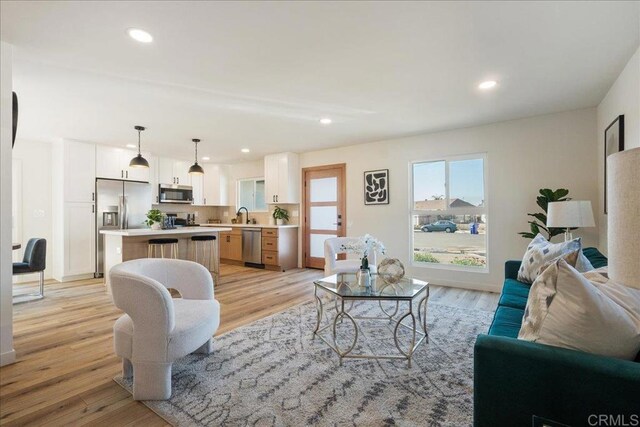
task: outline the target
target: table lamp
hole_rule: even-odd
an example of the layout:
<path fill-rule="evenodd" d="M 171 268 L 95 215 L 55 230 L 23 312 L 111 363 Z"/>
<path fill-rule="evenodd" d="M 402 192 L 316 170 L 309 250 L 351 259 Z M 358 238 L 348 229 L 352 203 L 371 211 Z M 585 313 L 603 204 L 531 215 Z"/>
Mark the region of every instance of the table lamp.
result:
<path fill-rule="evenodd" d="M 566 242 L 572 240 L 573 238 L 570 228 L 577 227 L 595 227 L 594 217 L 590 201 L 572 201 L 551 202 L 548 204 L 547 219 L 546 227 L 551 228 L 567 228 L 564 234 Z"/>

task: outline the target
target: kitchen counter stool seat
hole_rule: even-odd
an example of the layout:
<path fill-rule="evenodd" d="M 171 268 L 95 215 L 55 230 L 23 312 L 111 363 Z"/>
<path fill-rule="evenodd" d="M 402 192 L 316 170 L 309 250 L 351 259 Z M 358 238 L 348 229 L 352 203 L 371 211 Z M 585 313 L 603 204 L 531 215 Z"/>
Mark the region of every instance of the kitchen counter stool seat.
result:
<path fill-rule="evenodd" d="M 160 258 L 164 258 L 164 249 L 166 245 L 170 245 L 170 258 L 177 259 L 178 257 L 178 238 L 158 238 L 154 239 L 149 239 L 148 244 L 148 258 L 157 258 L 157 252 L 160 248 Z"/>
<path fill-rule="evenodd" d="M 217 264 L 217 237 L 213 235 L 195 235 L 191 237 L 191 241 L 194 247 L 193 252 L 194 253 L 193 260 L 196 262 L 201 264 L 214 274 L 214 282 L 218 285 L 219 271 L 219 267 Z M 202 252 L 202 262 L 199 262 L 199 252 Z M 207 247 L 209 256 L 207 258 Z M 211 261 L 213 257 L 213 267 Z"/>

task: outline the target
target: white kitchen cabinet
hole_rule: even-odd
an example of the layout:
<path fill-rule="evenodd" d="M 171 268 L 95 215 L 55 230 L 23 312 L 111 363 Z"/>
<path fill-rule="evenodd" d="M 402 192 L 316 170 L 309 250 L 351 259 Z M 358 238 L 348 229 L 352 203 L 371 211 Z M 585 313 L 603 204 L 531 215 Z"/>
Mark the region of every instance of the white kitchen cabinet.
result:
<path fill-rule="evenodd" d="M 178 160 L 174 164 L 174 175 L 178 181 L 176 183 L 180 185 L 191 185 L 191 177 L 188 171 L 192 164 L 191 162 Z"/>
<path fill-rule="evenodd" d="M 224 206 L 228 205 L 228 166 L 224 165 L 208 164 L 203 164 L 204 175 L 195 175 L 191 176 L 191 184 L 193 188 L 193 196 L 194 200 L 193 205 L 220 206 Z"/>
<path fill-rule="evenodd" d="M 150 172 L 149 168 L 135 168 L 129 166 L 130 160 L 137 156 L 137 151 L 128 150 L 116 147 L 103 146 L 98 145 L 96 149 L 96 177 L 102 178 L 149 182 L 150 178 Z M 149 153 L 143 153 L 143 157 L 148 160 Z"/>
<path fill-rule="evenodd" d="M 149 182 L 152 188 L 152 204 L 159 204 L 159 168 L 158 164 L 159 160 L 156 156 L 151 156 L 147 158 L 150 165 L 150 171 Z"/>
<path fill-rule="evenodd" d="M 60 147 L 63 165 L 59 167 L 69 168 L 65 172 L 63 179 L 64 184 L 63 193 L 63 200 L 66 202 L 93 202 L 95 199 L 95 145 L 73 141 L 65 141 L 60 143 Z"/>
<path fill-rule="evenodd" d="M 220 165 L 208 164 L 203 166 L 205 171 L 204 198 L 204 204 L 214 206 L 225 206 L 229 205 L 228 198 L 228 184 L 229 168 L 225 165 Z"/>
<path fill-rule="evenodd" d="M 52 193 L 53 203 L 51 251 L 53 255 L 53 276 L 56 280 L 65 281 L 92 277 L 95 270 L 95 211 L 96 145 L 73 141 L 56 141 L 52 147 Z"/>
<path fill-rule="evenodd" d="M 158 176 L 159 184 L 168 184 L 191 185 L 190 175 L 189 175 L 188 171 L 191 165 L 189 162 L 185 161 L 167 158 L 158 158 Z"/>
<path fill-rule="evenodd" d="M 204 205 L 204 182 L 206 174 L 204 175 L 195 175 L 191 177 L 191 184 L 193 191 L 193 200 L 192 205 Z"/>
<path fill-rule="evenodd" d="M 93 204 L 84 202 L 66 202 L 64 205 L 65 214 L 64 229 L 65 240 L 64 247 L 64 277 L 93 274 L 95 271 L 95 213 Z"/>
<path fill-rule="evenodd" d="M 300 179 L 299 159 L 297 154 L 289 152 L 265 156 L 265 196 L 267 204 L 274 204 L 279 203 L 284 204 L 299 203 Z"/>

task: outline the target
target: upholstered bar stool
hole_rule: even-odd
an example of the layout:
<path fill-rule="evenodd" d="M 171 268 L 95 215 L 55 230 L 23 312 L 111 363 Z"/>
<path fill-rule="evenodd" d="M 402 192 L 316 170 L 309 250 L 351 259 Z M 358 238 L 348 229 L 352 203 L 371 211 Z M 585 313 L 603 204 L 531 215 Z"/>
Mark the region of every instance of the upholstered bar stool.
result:
<path fill-rule="evenodd" d="M 191 241 L 194 248 L 193 251 L 193 260 L 197 263 L 199 263 L 206 267 L 210 271 L 214 273 L 215 283 L 218 284 L 219 269 L 217 251 L 217 240 L 216 236 L 210 235 L 196 235 L 191 237 Z M 199 254 L 202 253 L 202 262 L 199 261 Z M 211 261 L 213 257 L 213 266 Z"/>
<path fill-rule="evenodd" d="M 170 254 L 169 258 L 178 259 L 178 238 L 158 238 L 156 239 L 150 239 L 148 242 L 148 258 L 158 258 L 158 248 L 160 251 L 160 258 L 164 258 L 164 250 L 166 245 L 169 245 Z"/>

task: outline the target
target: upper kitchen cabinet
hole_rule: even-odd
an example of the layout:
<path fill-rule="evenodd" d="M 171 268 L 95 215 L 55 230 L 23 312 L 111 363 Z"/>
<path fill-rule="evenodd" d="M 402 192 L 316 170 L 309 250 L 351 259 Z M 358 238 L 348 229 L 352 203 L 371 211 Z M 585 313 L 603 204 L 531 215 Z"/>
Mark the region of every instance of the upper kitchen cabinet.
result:
<path fill-rule="evenodd" d="M 265 156 L 265 181 L 266 203 L 271 204 L 280 203 L 284 204 L 299 203 L 300 181 L 299 159 L 297 154 L 289 152 Z"/>
<path fill-rule="evenodd" d="M 208 164 L 203 164 L 204 175 L 193 175 L 191 178 L 191 183 L 193 190 L 194 205 L 217 206 L 224 206 L 228 205 L 228 166 L 224 165 Z"/>
<path fill-rule="evenodd" d="M 55 166 L 64 170 L 63 179 L 64 184 L 61 189 L 63 193 L 63 200 L 66 202 L 87 202 L 92 203 L 95 199 L 95 145 L 73 141 L 64 141 L 59 143 L 56 147 L 54 155 L 59 156 L 59 160 Z"/>
<path fill-rule="evenodd" d="M 149 168 L 134 168 L 129 166 L 131 159 L 137 156 L 137 152 L 116 147 L 102 146 L 96 146 L 96 177 L 102 178 L 149 182 L 150 178 L 150 172 Z M 149 154 L 146 153 L 142 155 L 148 159 Z"/>
<path fill-rule="evenodd" d="M 189 162 L 167 158 L 158 158 L 158 184 L 168 184 L 191 185 L 190 177 L 188 171 L 191 165 Z"/>

